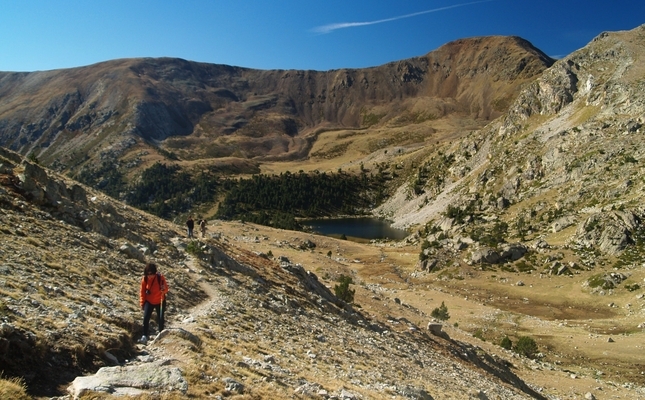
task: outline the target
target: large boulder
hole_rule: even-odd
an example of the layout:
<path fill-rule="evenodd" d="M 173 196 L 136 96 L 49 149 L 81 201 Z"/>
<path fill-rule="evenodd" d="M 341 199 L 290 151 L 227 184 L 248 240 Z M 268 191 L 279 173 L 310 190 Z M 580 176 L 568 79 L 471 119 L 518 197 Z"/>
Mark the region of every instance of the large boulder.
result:
<path fill-rule="evenodd" d="M 573 216 L 565 216 L 558 219 L 551 224 L 551 229 L 553 233 L 558 232 L 563 230 L 570 226 L 572 226 L 575 222 L 575 217 Z"/>
<path fill-rule="evenodd" d="M 499 249 L 495 250 L 487 247 L 483 247 L 472 251 L 469 262 L 471 264 L 499 264 L 518 260 L 524 256 L 528 250 L 527 247 L 520 243 L 512 243 L 510 244 L 506 243 L 501 245 Z"/>
<path fill-rule="evenodd" d="M 120 246 L 119 251 L 123 254 L 127 256 L 129 258 L 143 262 L 147 261 L 143 253 L 136 247 L 129 243 L 124 243 L 124 244 Z"/>
<path fill-rule="evenodd" d="M 631 242 L 630 235 L 630 231 L 625 228 L 625 227 L 613 225 L 609 225 L 604 229 L 598 242 L 598 246 L 603 253 L 610 254 L 617 254 L 626 248 L 627 245 Z"/>
<path fill-rule="evenodd" d="M 428 258 L 429 259 L 425 259 L 418 262 L 418 269 L 423 271 L 432 272 L 435 268 L 437 266 L 438 262 L 436 259 L 432 259 Z"/>
<path fill-rule="evenodd" d="M 640 224 L 640 219 L 635 211 L 609 211 L 611 212 L 597 213 L 591 215 L 578 225 L 575 235 L 571 241 L 582 247 L 589 248 L 596 248 L 606 254 L 612 255 L 616 255 L 622 252 L 629 244 L 633 242 L 633 234 Z"/>
<path fill-rule="evenodd" d="M 116 396 L 134 396 L 141 395 L 149 391 L 164 392 L 180 391 L 184 395 L 188 389 L 188 384 L 179 368 L 170 366 L 168 359 L 154 362 L 137 365 L 127 366 L 106 367 L 100 368 L 95 375 L 78 377 L 74 380 L 67 390 L 75 400 L 92 393 L 107 393 Z"/>
<path fill-rule="evenodd" d="M 44 169 L 37 165 L 29 162 L 23 162 L 23 172 L 18 174 L 18 178 L 20 181 L 20 186 L 28 198 L 36 204 L 41 205 L 46 204 L 45 191 L 43 188 L 43 183 L 47 181 L 47 175 Z"/>
<path fill-rule="evenodd" d="M 512 243 L 510 244 L 506 243 L 501 246 L 499 255 L 502 262 L 515 261 L 521 258 L 525 255 L 528 250 L 526 246 L 520 243 Z"/>
<path fill-rule="evenodd" d="M 471 254 L 470 262 L 473 264 L 496 264 L 500 263 L 500 256 L 498 252 L 490 248 L 481 248 L 473 251 Z"/>

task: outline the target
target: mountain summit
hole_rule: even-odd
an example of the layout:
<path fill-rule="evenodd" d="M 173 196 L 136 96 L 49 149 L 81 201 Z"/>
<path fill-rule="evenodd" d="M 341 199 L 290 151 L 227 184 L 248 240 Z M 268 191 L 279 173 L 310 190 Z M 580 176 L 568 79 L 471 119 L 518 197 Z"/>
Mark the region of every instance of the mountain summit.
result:
<path fill-rule="evenodd" d="M 43 162 L 61 171 L 76 170 L 106 158 L 127 159 L 130 152 L 140 152 L 142 147 L 156 152 L 156 145 L 190 159 L 216 157 L 299 159 L 306 158 L 320 129 L 361 128 L 384 123 L 404 114 L 423 111 L 428 118 L 440 119 L 454 115 L 463 115 L 484 122 L 501 115 L 518 92 L 520 86 L 549 67 L 553 61 L 526 41 L 516 37 L 482 37 L 455 41 L 423 56 L 366 69 L 344 69 L 328 71 L 262 70 L 192 62 L 179 59 L 128 59 L 109 61 L 81 68 L 27 73 L 0 73 L 0 145 L 25 154 L 33 153 Z"/>

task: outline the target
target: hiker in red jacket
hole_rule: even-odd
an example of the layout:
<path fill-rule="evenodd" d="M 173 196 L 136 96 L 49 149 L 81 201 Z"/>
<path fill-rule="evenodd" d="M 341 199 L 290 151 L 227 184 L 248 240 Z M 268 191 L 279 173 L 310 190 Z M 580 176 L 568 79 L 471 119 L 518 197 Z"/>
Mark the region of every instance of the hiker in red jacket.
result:
<path fill-rule="evenodd" d="M 143 335 L 139 342 L 145 344 L 149 336 L 149 323 L 153 310 L 157 312 L 158 331 L 161 332 L 164 327 L 164 320 L 165 298 L 169 289 L 165 278 L 162 274 L 158 273 L 155 263 L 147 263 L 144 270 L 144 277 L 142 278 L 140 292 L 140 305 L 144 313 L 143 324 Z"/>

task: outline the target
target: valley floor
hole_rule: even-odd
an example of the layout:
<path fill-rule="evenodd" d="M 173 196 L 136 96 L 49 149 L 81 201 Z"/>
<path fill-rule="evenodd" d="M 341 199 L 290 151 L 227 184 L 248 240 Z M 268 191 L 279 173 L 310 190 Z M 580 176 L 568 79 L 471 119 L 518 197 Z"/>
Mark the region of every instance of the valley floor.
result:
<path fill-rule="evenodd" d="M 322 282 L 332 290 L 340 274 L 353 276 L 356 291 L 355 302 L 363 313 L 378 320 L 396 321 L 403 318 L 420 327 L 425 327 L 431 319 L 430 313 L 444 301 L 451 317 L 444 327 L 450 338 L 472 344 L 511 362 L 517 375 L 532 386 L 542 388 L 540 393 L 550 398 L 578 399 L 590 393 L 599 399 L 606 398 L 622 399 L 645 398 L 645 366 L 642 362 L 643 339 L 645 335 L 639 326 L 645 319 L 645 301 L 640 297 L 610 293 L 591 294 L 583 289 L 584 276 L 567 277 L 497 271 L 486 271 L 460 263 L 447 270 L 431 273 L 416 270 L 418 247 L 396 242 L 364 244 L 298 232 L 277 230 L 246 223 L 213 221 L 210 231 L 222 233 L 236 245 L 254 252 L 288 257 L 292 261 L 315 273 Z M 505 335 L 514 341 L 521 335 L 536 339 L 540 353 L 538 360 L 523 359 L 497 345 Z M 313 249 L 304 251 L 298 246 L 307 239 L 317 246 Z"/>

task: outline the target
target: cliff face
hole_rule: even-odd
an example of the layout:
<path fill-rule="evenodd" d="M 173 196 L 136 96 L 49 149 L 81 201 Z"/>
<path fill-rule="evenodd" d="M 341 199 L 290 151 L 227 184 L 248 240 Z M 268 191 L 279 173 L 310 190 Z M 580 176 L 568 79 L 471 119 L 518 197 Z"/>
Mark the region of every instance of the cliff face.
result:
<path fill-rule="evenodd" d="M 321 128 L 359 128 L 390 120 L 413 108 L 416 103 L 432 100 L 434 119 L 449 115 L 461 115 L 486 120 L 499 116 L 517 93 L 520 85 L 548 68 L 553 61 L 524 40 L 513 37 L 485 37 L 455 41 L 423 56 L 366 69 L 345 69 L 329 71 L 259 70 L 192 62 L 178 59 L 128 59 L 109 61 L 81 68 L 29 73 L 0 73 L 0 145 L 26 154 L 34 152 L 45 163 L 64 170 L 111 153 L 120 159 L 136 143 L 153 143 L 172 150 L 178 148 L 196 158 L 231 156 L 244 157 L 302 158 L 306 156 L 315 137 L 314 132 Z"/>

